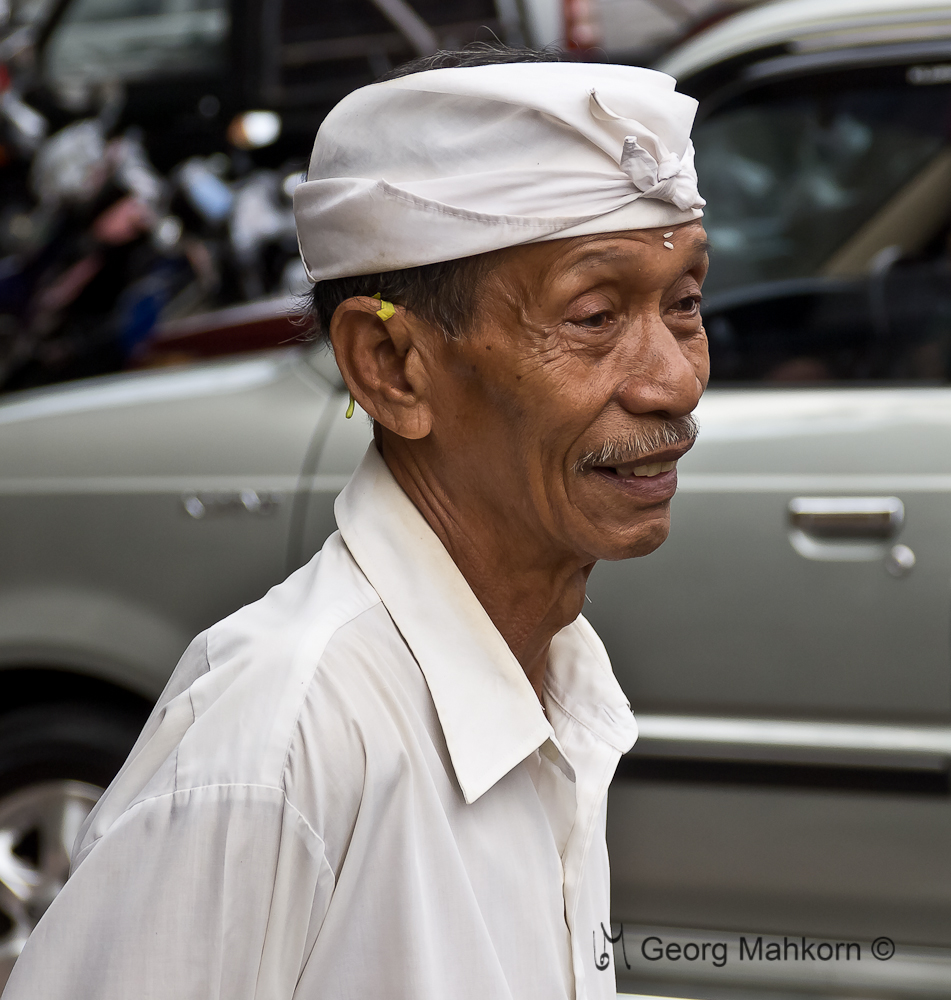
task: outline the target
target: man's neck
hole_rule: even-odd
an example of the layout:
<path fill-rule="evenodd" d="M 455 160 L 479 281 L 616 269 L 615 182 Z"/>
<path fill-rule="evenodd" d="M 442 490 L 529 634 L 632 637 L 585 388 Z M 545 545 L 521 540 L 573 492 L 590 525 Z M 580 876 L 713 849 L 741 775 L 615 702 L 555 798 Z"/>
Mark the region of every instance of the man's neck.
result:
<path fill-rule="evenodd" d="M 474 593 L 522 667 L 541 701 L 551 639 L 556 633 L 576 619 L 583 609 L 586 580 L 594 564 L 583 565 L 576 559 L 558 559 L 493 511 L 482 512 L 458 503 L 403 450 L 383 449 L 384 458 L 395 478 L 439 538 Z"/>

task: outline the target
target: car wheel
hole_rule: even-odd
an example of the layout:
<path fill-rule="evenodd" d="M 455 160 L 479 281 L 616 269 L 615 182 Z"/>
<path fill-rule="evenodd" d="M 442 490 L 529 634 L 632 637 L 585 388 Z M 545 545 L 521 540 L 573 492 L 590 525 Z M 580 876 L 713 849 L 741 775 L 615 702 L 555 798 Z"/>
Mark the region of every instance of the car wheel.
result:
<path fill-rule="evenodd" d="M 70 852 L 81 825 L 130 750 L 145 719 L 129 710 L 93 704 L 49 704 L 22 708 L 0 715 L 0 992 L 30 932 L 64 884 L 69 872 Z"/>

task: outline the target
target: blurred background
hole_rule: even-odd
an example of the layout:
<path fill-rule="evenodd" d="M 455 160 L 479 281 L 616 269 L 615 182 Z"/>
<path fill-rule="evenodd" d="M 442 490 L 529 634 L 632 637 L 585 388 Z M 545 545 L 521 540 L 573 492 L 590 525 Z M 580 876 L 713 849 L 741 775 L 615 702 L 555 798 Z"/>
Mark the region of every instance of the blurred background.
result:
<path fill-rule="evenodd" d="M 188 641 L 307 562 L 335 528 L 332 504 L 371 440 L 367 420 L 345 418 L 348 397 L 331 356 L 306 341 L 305 284 L 290 205 L 322 117 L 341 97 L 411 57 L 475 41 L 560 47 L 572 58 L 649 65 L 670 73 L 699 104 L 693 138 L 712 254 L 702 308 L 711 354 L 711 383 L 698 409 L 701 439 L 679 465 L 670 539 L 650 557 L 595 567 L 586 607 L 638 717 L 640 736 L 611 787 L 608 821 L 614 923 L 593 946 L 631 992 L 720 1000 L 946 1000 L 951 981 L 951 0 L 75 0 L 0 0 L 0 987 L 36 922 L 65 882 L 75 832 L 123 761 Z M 854 942 L 861 960 L 769 959 L 787 941 Z M 729 960 L 715 965 L 703 947 L 724 944 Z"/>
<path fill-rule="evenodd" d="M 721 0 L 426 0 L 411 7 L 403 0 L 338 0 L 318 4 L 296 0 L 3 0 L 0 14 L 0 390 L 24 388 L 223 349 L 195 316 L 228 306 L 299 293 L 307 287 L 297 253 L 290 199 L 322 117 L 343 95 L 411 57 L 476 39 L 538 46 L 563 44 L 581 57 L 648 62 L 675 40 L 730 11 Z M 277 310 L 262 307 L 248 336 L 283 334 Z M 231 338 L 231 347 L 253 346 Z"/>

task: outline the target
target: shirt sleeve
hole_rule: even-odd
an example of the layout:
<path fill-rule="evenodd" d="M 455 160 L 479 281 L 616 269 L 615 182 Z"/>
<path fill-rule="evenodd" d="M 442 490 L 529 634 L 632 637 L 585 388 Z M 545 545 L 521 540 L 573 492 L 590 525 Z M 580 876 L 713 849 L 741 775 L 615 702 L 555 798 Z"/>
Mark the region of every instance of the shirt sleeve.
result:
<path fill-rule="evenodd" d="M 277 788 L 254 785 L 217 785 L 175 791 L 134 804 L 89 851 L 30 937 L 3 994 L 3 1000 L 262 1000 L 290 1000 L 333 892 L 333 874 L 325 860 L 323 841 Z"/>

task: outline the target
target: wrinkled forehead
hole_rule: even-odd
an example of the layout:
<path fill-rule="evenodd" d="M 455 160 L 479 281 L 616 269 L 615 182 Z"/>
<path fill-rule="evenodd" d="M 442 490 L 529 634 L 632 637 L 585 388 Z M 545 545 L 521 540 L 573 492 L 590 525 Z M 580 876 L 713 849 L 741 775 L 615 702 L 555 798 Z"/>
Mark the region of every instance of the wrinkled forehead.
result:
<path fill-rule="evenodd" d="M 674 276 L 688 270 L 698 270 L 701 277 L 705 274 L 709 244 L 701 219 L 665 228 L 627 230 L 568 237 L 509 248 L 496 253 L 486 274 L 503 280 L 518 281 L 537 289 L 565 277 L 584 277 L 595 272 L 606 275 L 656 277 L 656 272 L 665 271 Z"/>

